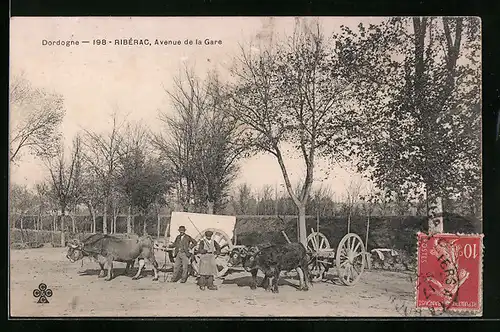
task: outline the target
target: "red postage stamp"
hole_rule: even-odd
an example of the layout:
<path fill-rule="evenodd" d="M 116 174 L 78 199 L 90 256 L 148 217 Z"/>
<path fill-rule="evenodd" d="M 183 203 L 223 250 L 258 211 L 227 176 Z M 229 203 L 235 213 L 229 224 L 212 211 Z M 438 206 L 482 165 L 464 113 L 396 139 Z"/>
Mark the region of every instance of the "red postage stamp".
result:
<path fill-rule="evenodd" d="M 416 308 L 428 308 L 432 310 L 454 311 L 481 312 L 482 304 L 482 272 L 483 234 L 441 234 L 429 235 L 422 233 L 418 233 L 418 275 L 416 291 Z"/>

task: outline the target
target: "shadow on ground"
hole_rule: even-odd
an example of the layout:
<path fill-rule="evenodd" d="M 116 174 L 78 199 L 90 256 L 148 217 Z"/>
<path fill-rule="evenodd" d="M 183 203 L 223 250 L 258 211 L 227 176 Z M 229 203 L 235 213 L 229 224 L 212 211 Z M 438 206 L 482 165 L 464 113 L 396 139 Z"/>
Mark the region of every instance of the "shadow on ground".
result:
<path fill-rule="evenodd" d="M 252 276 L 248 275 L 250 276 L 239 277 L 232 279 L 224 279 L 222 283 L 223 285 L 227 285 L 234 284 L 240 287 L 250 287 L 250 286 L 252 282 Z M 298 289 L 299 287 L 298 281 L 297 283 L 293 283 L 281 277 L 278 282 L 278 286 L 290 286 Z M 257 286 L 260 288 L 263 280 L 263 277 L 257 276 Z"/>
<path fill-rule="evenodd" d="M 134 277 L 138 270 L 138 268 L 134 268 L 130 269 L 126 274 L 125 272 L 125 268 L 114 268 L 113 271 L 114 278 L 123 276 L 130 277 Z M 77 272 L 79 276 L 98 276 L 100 272 L 100 269 L 85 269 L 87 270 Z M 141 278 L 149 276 L 154 276 L 154 274 L 153 270 L 148 269 L 148 270 L 143 269 L 139 278 Z M 105 269 L 105 275 L 107 275 L 107 269 Z"/>

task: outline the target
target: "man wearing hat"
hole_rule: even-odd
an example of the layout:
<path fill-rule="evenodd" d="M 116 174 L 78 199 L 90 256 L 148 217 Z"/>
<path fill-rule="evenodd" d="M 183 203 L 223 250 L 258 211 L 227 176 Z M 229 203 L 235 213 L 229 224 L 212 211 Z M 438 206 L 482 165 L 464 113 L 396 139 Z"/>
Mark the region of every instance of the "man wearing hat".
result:
<path fill-rule="evenodd" d="M 171 246 L 175 248 L 174 253 L 175 259 L 174 266 L 174 270 L 171 282 L 177 282 L 180 278 L 182 283 L 186 283 L 188 276 L 188 269 L 190 254 L 190 250 L 196 245 L 196 241 L 190 236 L 185 233 L 186 229 L 185 226 L 180 226 L 178 230 L 179 234 L 176 238 L 174 242 Z M 182 277 L 180 277 L 180 269 L 182 265 Z"/>
<path fill-rule="evenodd" d="M 205 290 L 205 286 L 210 290 L 217 290 L 217 288 L 214 284 L 214 275 L 217 275 L 218 272 L 215 259 L 216 255 L 219 255 L 221 249 L 218 243 L 212 238 L 213 232 L 211 231 L 206 231 L 205 236 L 199 243 L 198 251 L 200 254 L 200 260 L 199 273 L 200 277 L 198 283 L 201 290 Z"/>

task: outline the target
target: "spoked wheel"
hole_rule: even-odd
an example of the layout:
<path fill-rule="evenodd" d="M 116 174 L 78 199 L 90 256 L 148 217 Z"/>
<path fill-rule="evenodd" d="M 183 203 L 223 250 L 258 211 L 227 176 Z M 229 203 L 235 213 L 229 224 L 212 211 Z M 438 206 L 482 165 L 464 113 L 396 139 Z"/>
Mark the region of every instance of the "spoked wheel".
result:
<path fill-rule="evenodd" d="M 365 267 L 366 263 L 365 247 L 361 239 L 357 234 L 351 233 L 345 235 L 340 242 L 336 255 L 336 264 L 341 281 L 346 285 L 349 286 L 355 285 L 360 279 Z"/>
<path fill-rule="evenodd" d="M 223 231 L 219 229 L 213 228 L 209 228 L 202 231 L 195 239 L 198 243 L 202 238 L 204 236 L 205 232 L 209 230 L 213 232 L 212 238 L 218 243 L 221 248 L 221 255 L 216 257 L 216 262 L 218 273 L 216 277 L 219 278 L 223 277 L 227 273 L 229 269 L 228 262 L 229 258 L 228 254 L 234 247 L 230 237 Z M 193 259 L 192 264 L 193 271 L 195 275 L 199 275 L 199 269 L 200 255 L 196 254 Z"/>
<path fill-rule="evenodd" d="M 320 252 L 322 252 L 330 250 L 330 245 L 328 240 L 325 235 L 319 232 L 312 232 L 307 238 L 307 251 L 309 252 L 310 256 L 308 267 L 309 268 L 312 281 L 318 281 L 322 279 L 328 265 L 320 255 Z"/>
<path fill-rule="evenodd" d="M 200 239 L 201 240 L 204 235 L 206 231 L 212 231 L 213 233 L 212 238 L 218 243 L 221 248 L 221 253 L 223 254 L 228 253 L 232 250 L 234 246 L 232 242 L 230 237 L 223 231 L 219 229 L 213 228 L 207 228 L 200 233 L 202 234 L 198 234 L 195 239 L 198 243 Z"/>

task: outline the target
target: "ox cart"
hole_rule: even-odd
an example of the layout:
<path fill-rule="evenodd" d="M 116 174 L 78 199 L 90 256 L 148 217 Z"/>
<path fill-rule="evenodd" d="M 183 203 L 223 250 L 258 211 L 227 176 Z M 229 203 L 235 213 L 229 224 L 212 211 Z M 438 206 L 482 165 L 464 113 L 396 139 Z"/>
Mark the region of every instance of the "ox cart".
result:
<path fill-rule="evenodd" d="M 321 281 L 325 279 L 325 274 L 331 267 L 336 267 L 341 282 L 348 286 L 354 285 L 359 281 L 367 263 L 367 253 L 362 239 L 356 233 L 348 233 L 341 240 L 336 250 L 332 248 L 326 236 L 317 230 L 312 229 L 308 236 L 306 249 L 309 257 L 309 270 L 313 281 Z M 187 234 L 191 235 L 197 242 L 201 240 L 206 230 L 213 231 L 213 239 L 218 242 L 221 248 L 221 254 L 216 257 L 218 273 L 216 278 L 224 278 L 230 269 L 238 269 L 238 267 L 229 265 L 229 255 L 232 250 L 237 247 L 235 230 L 236 220 L 235 216 L 215 215 L 181 212 L 172 212 L 171 221 L 166 231 L 164 241 L 155 241 L 155 249 L 164 252 L 165 257 L 163 270 L 168 263 L 173 264 L 172 248 L 168 248 L 175 238 L 175 231 L 182 225 L 188 228 Z M 193 276 L 198 274 L 200 258 L 195 252 L 191 257 L 190 271 Z M 288 237 L 283 233 L 289 243 Z"/>
<path fill-rule="evenodd" d="M 331 247 L 329 242 L 325 235 L 318 231 L 311 229 L 311 233 L 307 236 L 307 251 L 309 255 L 309 269 L 313 281 L 324 280 L 326 272 L 333 266 L 337 267 L 338 276 L 343 284 L 349 286 L 355 285 L 359 281 L 367 263 L 367 253 L 362 239 L 356 233 L 348 233 L 343 237 L 337 247 L 337 250 Z"/>

